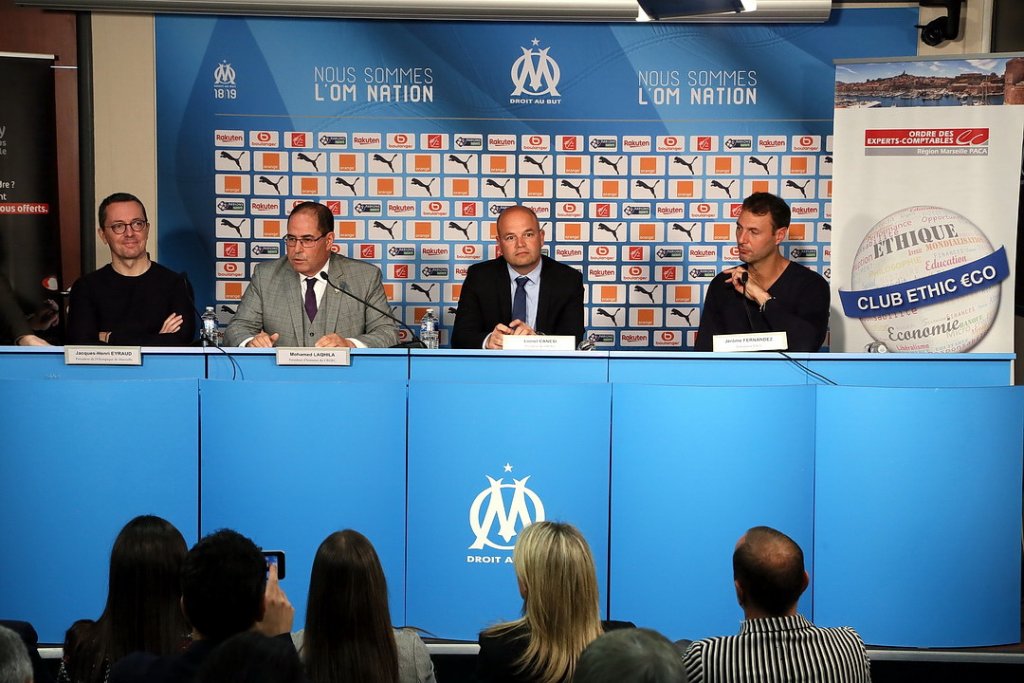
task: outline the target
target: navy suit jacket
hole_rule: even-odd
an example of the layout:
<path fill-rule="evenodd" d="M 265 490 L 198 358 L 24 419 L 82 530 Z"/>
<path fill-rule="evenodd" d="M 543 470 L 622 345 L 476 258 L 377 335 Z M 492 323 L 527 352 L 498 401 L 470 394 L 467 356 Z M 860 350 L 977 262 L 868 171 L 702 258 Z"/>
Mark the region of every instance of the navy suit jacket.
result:
<path fill-rule="evenodd" d="M 498 323 L 507 324 L 511 321 L 512 298 L 511 285 L 506 262 L 502 257 L 475 264 L 470 267 L 462 287 L 451 339 L 451 348 L 481 349 L 485 339 Z M 547 257 L 543 257 L 535 330 L 539 333 L 554 335 L 574 335 L 578 344 L 584 336 L 583 291 L 581 272 Z"/>

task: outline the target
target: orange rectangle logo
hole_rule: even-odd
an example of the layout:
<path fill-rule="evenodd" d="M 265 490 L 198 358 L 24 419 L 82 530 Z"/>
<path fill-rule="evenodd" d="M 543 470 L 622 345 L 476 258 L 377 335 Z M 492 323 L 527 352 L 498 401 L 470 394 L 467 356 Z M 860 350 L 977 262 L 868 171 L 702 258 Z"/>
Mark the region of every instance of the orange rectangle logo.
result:
<path fill-rule="evenodd" d="M 502 156 L 491 156 L 489 164 L 489 173 L 507 173 L 507 159 Z"/>
<path fill-rule="evenodd" d="M 733 168 L 733 157 L 714 157 L 714 172 L 717 174 L 730 174 L 734 173 Z"/>
<path fill-rule="evenodd" d="M 342 238 L 356 238 L 356 221 L 335 221 L 337 237 Z"/>
<path fill-rule="evenodd" d="M 263 170 L 280 170 L 281 166 L 279 153 L 265 152 L 261 154 L 261 163 Z"/>
<path fill-rule="evenodd" d="M 468 196 L 470 189 L 470 183 L 468 178 L 454 178 L 451 183 L 452 193 L 455 196 Z"/>
<path fill-rule="evenodd" d="M 574 156 L 564 157 L 564 169 L 566 174 L 578 174 L 582 173 L 582 157 Z"/>
<path fill-rule="evenodd" d="M 431 239 L 432 236 L 431 223 L 426 221 L 418 221 L 414 223 L 414 239 Z"/>
<path fill-rule="evenodd" d="M 733 231 L 733 227 L 731 224 L 723 223 L 714 223 L 713 226 L 712 239 L 716 241 L 723 241 L 731 239 Z"/>
<path fill-rule="evenodd" d="M 655 319 L 655 313 L 654 309 L 644 308 L 636 310 L 637 316 L 637 324 L 643 326 L 653 326 Z"/>
<path fill-rule="evenodd" d="M 394 301 L 395 293 L 395 285 L 392 283 L 382 283 L 385 294 L 388 301 Z"/>
<path fill-rule="evenodd" d="M 603 285 L 599 287 L 600 293 L 600 301 L 603 303 L 613 303 L 617 301 L 618 295 L 618 287 L 614 285 Z"/>
<path fill-rule="evenodd" d="M 240 193 L 242 190 L 242 176 L 229 175 L 223 177 L 224 187 L 224 191 L 227 193 Z"/>
<path fill-rule="evenodd" d="M 656 239 L 656 226 L 652 223 L 641 223 L 638 227 L 638 239 L 644 241 L 652 241 Z"/>
<path fill-rule="evenodd" d="M 318 178 L 312 177 L 302 177 L 300 180 L 300 194 L 307 195 L 320 195 Z"/>
<path fill-rule="evenodd" d="M 833 197 L 832 196 L 832 181 L 827 179 L 826 184 L 826 192 L 825 196 L 829 198 Z"/>
<path fill-rule="evenodd" d="M 423 172 L 428 173 L 433 172 L 430 155 L 414 155 L 413 164 L 415 172 Z"/>
<path fill-rule="evenodd" d="M 694 181 L 690 180 L 678 180 L 676 183 L 676 197 L 681 198 L 694 198 Z"/>
<path fill-rule="evenodd" d="M 601 183 L 601 196 L 613 198 L 618 197 L 619 193 L 619 182 L 615 180 L 603 180 Z"/>
<path fill-rule="evenodd" d="M 654 157 L 641 157 L 639 160 L 639 172 L 642 174 L 653 174 L 657 173 L 657 159 Z"/>
<path fill-rule="evenodd" d="M 423 316 L 429 309 L 429 307 L 414 307 L 414 319 L 417 325 L 420 323 Z"/>
<path fill-rule="evenodd" d="M 770 186 L 769 181 L 763 180 L 754 180 L 751 184 L 752 193 L 765 192 L 769 192 L 769 188 Z"/>
<path fill-rule="evenodd" d="M 454 301 L 458 301 L 461 295 L 462 284 L 452 284 L 452 296 Z"/>
<path fill-rule="evenodd" d="M 582 223 L 567 223 L 563 225 L 563 239 L 577 241 L 581 239 L 581 231 Z"/>
<path fill-rule="evenodd" d="M 281 221 L 277 220 L 265 220 L 263 223 L 263 236 L 267 238 L 281 237 Z"/>
<path fill-rule="evenodd" d="M 337 154 L 337 168 L 336 170 L 344 172 L 352 172 L 357 170 L 356 155 L 354 154 Z"/>
<path fill-rule="evenodd" d="M 375 178 L 376 194 L 389 196 L 394 195 L 394 178 Z"/>
<path fill-rule="evenodd" d="M 226 298 L 233 300 L 241 299 L 242 293 L 242 282 L 226 282 L 224 285 L 224 290 Z"/>
<path fill-rule="evenodd" d="M 802 241 L 806 239 L 806 224 L 800 223 L 791 223 L 787 235 L 789 240 Z"/>
<path fill-rule="evenodd" d="M 543 197 L 545 194 L 545 184 L 543 180 L 535 179 L 527 180 L 527 195 L 530 197 Z"/>
<path fill-rule="evenodd" d="M 790 173 L 801 174 L 807 173 L 808 169 L 808 161 L 807 157 L 792 157 L 790 160 Z"/>
<path fill-rule="evenodd" d="M 693 300 L 693 287 L 690 285 L 678 285 L 672 287 L 673 295 L 673 303 L 691 303 Z"/>

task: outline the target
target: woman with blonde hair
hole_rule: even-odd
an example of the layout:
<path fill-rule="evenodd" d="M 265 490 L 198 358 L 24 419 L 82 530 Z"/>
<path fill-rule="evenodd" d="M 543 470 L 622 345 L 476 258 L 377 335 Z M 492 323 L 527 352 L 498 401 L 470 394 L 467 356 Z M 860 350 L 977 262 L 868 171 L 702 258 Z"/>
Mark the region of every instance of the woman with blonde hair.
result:
<path fill-rule="evenodd" d="M 308 679 L 313 683 L 371 682 L 376 683 L 435 683 L 432 663 L 425 646 L 413 629 L 393 629 L 390 619 L 386 580 L 377 554 L 371 542 L 359 532 L 348 529 L 332 533 L 322 542 L 314 559 L 309 588 L 305 628 L 291 635 L 303 662 Z"/>
<path fill-rule="evenodd" d="M 584 648 L 606 630 L 631 626 L 624 622 L 602 622 L 595 566 L 590 548 L 578 529 L 570 524 L 545 521 L 532 524 L 521 532 L 513 553 L 513 562 L 520 592 L 524 601 L 523 616 L 519 619 L 490 627 L 480 634 L 476 677 L 483 683 L 564 683 L 571 680 L 579 657 Z"/>

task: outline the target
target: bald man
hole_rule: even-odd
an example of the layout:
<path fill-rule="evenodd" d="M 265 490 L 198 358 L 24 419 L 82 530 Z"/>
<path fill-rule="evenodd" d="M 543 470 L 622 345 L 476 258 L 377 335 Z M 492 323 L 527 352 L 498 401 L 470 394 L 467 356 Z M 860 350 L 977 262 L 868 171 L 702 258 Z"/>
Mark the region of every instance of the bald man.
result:
<path fill-rule="evenodd" d="M 452 348 L 481 349 L 502 349 L 504 336 L 544 334 L 575 336 L 577 345 L 584 336 L 583 293 L 582 274 L 578 271 L 541 254 L 545 236 L 535 213 L 529 208 L 517 205 L 506 208 L 499 216 L 497 226 L 498 258 L 470 266 L 462 287 L 451 340 Z"/>
<path fill-rule="evenodd" d="M 787 535 L 770 527 L 760 526 L 749 529 L 737 542 L 733 557 L 735 592 L 745 617 L 738 635 L 710 638 L 693 642 L 684 656 L 689 682 L 772 683 L 834 682 L 857 683 L 870 681 L 869 659 L 859 635 L 850 627 L 819 628 L 797 613 L 797 604 L 809 581 L 800 547 Z"/>

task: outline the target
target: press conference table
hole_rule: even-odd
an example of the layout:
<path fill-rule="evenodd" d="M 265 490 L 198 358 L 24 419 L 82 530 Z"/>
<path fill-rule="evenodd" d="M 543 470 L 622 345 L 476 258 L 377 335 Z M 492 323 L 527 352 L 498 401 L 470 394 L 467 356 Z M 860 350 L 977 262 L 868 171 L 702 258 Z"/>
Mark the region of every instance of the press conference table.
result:
<path fill-rule="evenodd" d="M 606 616 L 656 628 L 675 639 L 734 633 L 741 618 L 732 590 L 731 553 L 736 539 L 748 527 L 763 523 L 782 529 L 803 546 L 812 582 L 800 610 L 820 625 L 851 624 L 874 646 L 958 647 L 1018 642 L 1020 596 L 1021 468 L 1024 398 L 1010 383 L 1012 355 L 793 354 L 796 363 L 776 355 L 624 352 L 492 353 L 480 351 L 356 350 L 350 367 L 277 367 L 272 352 L 244 349 L 144 349 L 142 366 L 65 366 L 61 349 L 0 349 L 0 388 L 6 436 L 0 463 L 0 539 L 11 552 L 0 600 L 0 616 L 31 620 L 45 642 L 60 641 L 70 621 L 101 612 L 110 544 L 118 529 L 135 514 L 156 513 L 178 525 L 189 543 L 217 528 L 232 527 L 288 555 L 287 590 L 302 624 L 309 571 L 317 545 L 332 530 L 351 526 L 369 535 L 386 567 L 394 623 L 412 623 L 441 637 L 473 639 L 480 627 L 517 615 L 521 606 L 509 560 L 516 530 L 539 518 L 567 520 L 579 526 L 593 547 Z"/>

